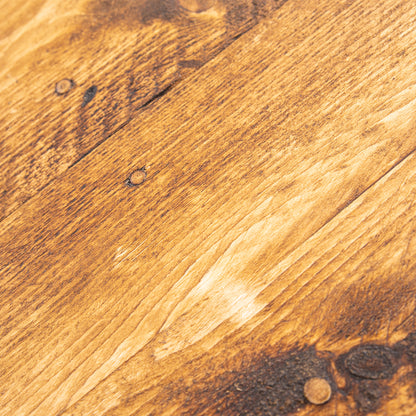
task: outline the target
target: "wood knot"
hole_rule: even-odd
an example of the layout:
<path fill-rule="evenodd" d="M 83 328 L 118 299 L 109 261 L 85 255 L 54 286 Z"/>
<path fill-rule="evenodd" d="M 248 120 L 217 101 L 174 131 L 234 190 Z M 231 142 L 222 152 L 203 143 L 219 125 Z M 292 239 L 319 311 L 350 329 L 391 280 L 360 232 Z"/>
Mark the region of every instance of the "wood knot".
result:
<path fill-rule="evenodd" d="M 58 81 L 55 86 L 55 91 L 57 95 L 63 95 L 67 93 L 73 88 L 74 84 L 74 82 L 70 79 L 63 79 L 59 81 Z"/>
<path fill-rule="evenodd" d="M 350 350 L 345 359 L 345 366 L 352 375 L 365 379 L 386 379 L 391 377 L 396 371 L 395 359 L 393 351 L 388 347 L 377 345 L 361 345 Z"/>
<path fill-rule="evenodd" d="M 332 392 L 331 387 L 327 380 L 320 378 L 317 377 L 309 379 L 305 384 L 304 387 L 304 394 L 307 400 L 311 403 L 317 405 L 323 404 L 327 402 L 330 398 Z"/>
<path fill-rule="evenodd" d="M 138 186 L 142 184 L 146 179 L 147 175 L 146 169 L 143 167 L 132 172 L 126 182 L 127 186 Z"/>
<path fill-rule="evenodd" d="M 178 0 L 179 4 L 185 9 L 191 12 L 198 13 L 200 13 L 209 9 L 215 5 L 216 1 L 217 0 Z"/>

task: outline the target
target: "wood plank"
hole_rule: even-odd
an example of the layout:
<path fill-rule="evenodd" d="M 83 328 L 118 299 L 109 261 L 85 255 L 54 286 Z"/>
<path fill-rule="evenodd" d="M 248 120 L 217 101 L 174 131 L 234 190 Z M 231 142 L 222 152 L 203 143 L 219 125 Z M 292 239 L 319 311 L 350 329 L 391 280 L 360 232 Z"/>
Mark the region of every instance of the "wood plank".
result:
<path fill-rule="evenodd" d="M 179 338 L 179 327 L 185 331 L 186 323 L 176 321 L 156 344 L 147 346 L 127 362 L 63 415 L 90 415 L 97 411 L 97 402 L 103 402 L 100 413 L 119 415 L 146 414 L 227 415 L 252 414 L 291 414 L 295 409 L 299 415 L 352 415 L 359 414 L 396 415 L 412 415 L 416 409 L 416 401 L 411 389 L 415 388 L 416 304 L 415 258 L 414 254 L 416 218 L 413 208 L 416 195 L 416 153 L 412 154 L 386 175 L 304 243 L 265 273 L 262 278 L 271 282 L 259 291 L 255 301 L 265 305 L 260 312 L 237 324 L 235 315 L 199 342 L 171 356 L 163 355 L 165 344 L 174 334 Z M 364 350 L 372 358 L 378 357 L 374 352 L 390 353 L 394 357 L 388 378 L 376 373 L 369 379 L 355 376 L 343 368 L 344 359 Z M 325 406 L 312 406 L 304 400 L 302 387 L 306 378 L 311 375 L 325 377 L 333 382 L 332 400 Z M 205 306 L 197 303 L 193 305 L 186 318 L 208 311 Z M 241 297 L 251 291 L 246 286 L 233 294 Z M 195 290 L 187 296 L 195 298 Z M 227 302 L 233 300 L 227 292 Z"/>
<path fill-rule="evenodd" d="M 54 0 L 27 0 L 12 2 L 3 1 L 0 13 L 3 23 L 0 32 L 0 100 L 2 107 L 0 118 L 1 147 L 0 152 L 0 219 L 5 217 L 108 137 L 131 120 L 140 108 L 163 93 L 173 84 L 182 80 L 217 54 L 237 37 L 281 5 L 285 1 L 265 0 L 202 1 L 198 0 L 124 0 L 115 2 L 110 0 L 78 0 L 58 2 Z M 58 89 L 65 94 L 56 94 L 56 85 L 63 80 L 71 80 L 66 89 Z M 94 87 L 95 94 L 88 93 Z"/>
<path fill-rule="evenodd" d="M 416 193 L 416 156 L 414 152 L 295 250 L 263 274 L 263 279 L 269 281 L 255 298 L 266 306 L 239 325 L 231 320 L 222 324 L 230 329 L 217 328 L 198 343 L 172 357 L 155 357 L 154 366 L 144 370 L 152 381 L 145 384 L 151 387 L 142 394 L 120 397 L 111 414 L 169 414 L 174 409 L 182 409 L 178 414 L 196 415 L 215 414 L 286 414 L 294 404 L 302 409 L 296 414 L 347 415 L 368 413 L 382 415 L 411 415 L 416 409 L 416 401 L 411 389 L 416 385 L 414 375 L 416 336 L 416 282 L 414 278 L 416 267 L 414 252 L 416 223 L 414 208 Z M 144 374 L 135 372 L 149 360 L 151 349 L 139 353 L 64 415 L 89 414 L 87 408 L 110 392 L 110 387 L 143 384 Z M 366 348 L 370 351 L 393 352 L 392 367 L 390 377 L 383 377 L 374 363 L 370 368 L 376 373 L 369 379 L 342 372 L 343 355 L 347 353 L 350 357 Z M 326 406 L 318 407 L 306 404 L 301 387 L 307 374 L 329 377 L 334 387 L 332 401 Z M 369 397 L 368 410 L 361 413 L 356 410 L 370 383 L 373 391 L 383 392 L 380 397 Z M 177 369 L 167 377 L 165 368 L 170 368 L 173 360 Z M 261 382 L 275 382 L 264 389 Z M 197 304 L 196 309 L 202 312 L 205 306 Z M 322 367 L 315 365 L 318 359 L 324 363 Z M 268 405 L 268 397 L 277 402 Z M 195 290 L 187 296 L 195 298 Z M 195 308 L 188 315 L 198 314 Z M 172 330 L 178 329 L 176 321 Z"/>
<path fill-rule="evenodd" d="M 412 212 L 409 208 L 413 187 L 415 138 L 416 80 L 415 63 L 416 49 L 416 12 L 409 2 L 396 0 L 358 2 L 325 0 L 317 2 L 288 1 L 269 21 L 260 24 L 163 97 L 1 223 L 0 242 L 1 313 L 0 368 L 2 414 L 128 415 L 133 414 L 215 414 L 212 401 L 216 396 L 197 387 L 227 385 L 227 371 L 249 368 L 263 353 L 273 358 L 305 344 L 340 355 L 361 342 L 376 341 L 395 345 L 414 329 L 414 286 L 409 278 L 413 269 Z M 125 182 L 131 172 L 146 165 L 147 179 L 140 187 L 128 187 Z M 402 365 L 393 380 L 403 396 L 408 385 L 409 366 Z M 400 328 L 388 330 L 377 306 L 386 297 L 384 311 L 396 307 L 390 321 Z M 375 301 L 361 298 L 360 286 L 366 284 L 375 290 Z M 218 405 L 237 406 L 241 397 L 229 401 L 218 395 Z M 371 192 L 367 190 L 408 156 L 407 162 L 394 169 Z M 403 253 L 405 261 L 402 271 L 394 273 Z M 332 318 L 314 313 L 322 305 Z M 352 389 L 344 406 L 354 406 Z M 192 380 L 197 383 L 192 397 Z M 411 396 L 405 401 L 413 407 Z"/>

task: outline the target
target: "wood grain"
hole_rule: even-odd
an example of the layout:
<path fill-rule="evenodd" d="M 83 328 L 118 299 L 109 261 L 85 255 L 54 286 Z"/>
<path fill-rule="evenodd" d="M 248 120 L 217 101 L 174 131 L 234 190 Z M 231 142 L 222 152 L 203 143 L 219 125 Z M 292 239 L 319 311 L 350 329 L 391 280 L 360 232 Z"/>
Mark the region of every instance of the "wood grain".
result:
<path fill-rule="evenodd" d="M 150 103 L 131 121 L 0 222 L 1 335 L 0 342 L 0 415 L 177 415 L 298 414 L 349 415 L 353 414 L 410 415 L 415 411 L 415 232 L 416 118 L 416 11 L 409 1 L 288 1 L 268 19 L 264 20 L 166 94 Z M 318 408 L 306 403 L 301 389 L 309 376 L 323 376 L 332 382 L 333 398 Z M 146 170 L 146 180 L 137 187 L 125 182 L 136 169 Z M 386 357 L 369 375 L 364 356 Z M 259 388 L 276 379 L 267 393 L 268 402 Z"/>
<path fill-rule="evenodd" d="M 0 15 L 3 21 L 0 33 L 0 100 L 2 107 L 0 118 L 0 133 L 2 138 L 0 152 L 0 219 L 6 216 L 132 119 L 142 107 L 165 92 L 171 85 L 182 80 L 217 54 L 235 39 L 282 4 L 284 0 L 183 1 L 169 0 L 76 0 L 70 1 L 42 0 L 4 2 Z M 64 95 L 55 94 L 55 85 L 63 79 L 71 79 L 74 87 Z M 93 87 L 97 90 L 93 100 L 87 104 L 84 99 L 88 89 Z"/>

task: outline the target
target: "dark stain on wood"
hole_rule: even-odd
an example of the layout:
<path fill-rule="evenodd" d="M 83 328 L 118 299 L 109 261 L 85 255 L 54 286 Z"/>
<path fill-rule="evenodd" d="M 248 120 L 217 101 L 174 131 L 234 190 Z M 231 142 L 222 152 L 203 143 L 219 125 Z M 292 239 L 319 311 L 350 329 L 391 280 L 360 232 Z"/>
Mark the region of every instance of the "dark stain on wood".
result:
<path fill-rule="evenodd" d="M 224 393 L 224 397 L 219 400 L 223 403 L 217 408 L 217 414 L 266 415 L 288 414 L 306 405 L 307 403 L 304 393 L 305 382 L 312 377 L 318 377 L 326 379 L 330 384 L 334 384 L 329 371 L 329 364 L 327 360 L 318 356 L 315 350 L 313 347 L 303 350 L 290 352 L 286 355 L 275 358 L 264 357 L 258 364 L 248 369 L 238 376 L 234 382 Z"/>
<path fill-rule="evenodd" d="M 118 26 L 122 24 L 129 26 L 136 24 L 150 24 L 155 20 L 171 21 L 180 15 L 182 10 L 179 6 L 176 0 L 124 0 L 115 2 L 111 0 L 100 0 L 93 2 L 88 3 L 89 12 L 95 15 L 102 16 L 101 23 L 105 25 Z"/>
<path fill-rule="evenodd" d="M 185 392 L 186 400 L 191 406 L 182 414 L 191 415 L 199 415 L 212 414 L 225 416 L 232 415 L 288 415 L 308 405 L 308 402 L 304 394 L 304 386 L 307 380 L 316 377 L 322 378 L 328 381 L 332 389 L 336 388 L 330 369 L 330 361 L 326 355 L 318 353 L 313 346 L 303 348 L 297 348 L 277 356 L 271 356 L 265 353 L 260 354 L 245 367 L 235 371 L 226 371 L 213 380 L 193 386 Z"/>
<path fill-rule="evenodd" d="M 356 404 L 357 410 L 362 414 L 364 414 L 375 411 L 379 408 L 382 402 L 382 398 L 387 394 L 387 388 L 380 383 L 376 381 L 372 380 L 366 380 L 356 385 L 353 391 L 353 397 Z"/>
<path fill-rule="evenodd" d="M 92 101 L 96 94 L 98 90 L 97 86 L 94 85 L 94 86 L 89 87 L 86 91 L 84 95 L 83 100 L 81 107 L 84 108 L 88 103 Z"/>
<path fill-rule="evenodd" d="M 416 332 L 408 335 L 404 340 L 392 345 L 359 344 L 339 356 L 329 351 L 319 351 L 313 345 L 297 348 L 275 355 L 269 347 L 261 353 L 253 355 L 249 352 L 241 351 L 239 357 L 232 358 L 229 362 L 221 363 L 225 371 L 211 378 L 208 371 L 205 379 L 195 380 L 192 386 L 183 386 L 169 390 L 168 396 L 170 401 L 180 397 L 185 401 L 185 415 L 256 415 L 285 416 L 296 412 L 307 406 L 315 406 L 309 403 L 304 395 L 304 385 L 310 378 L 318 377 L 328 381 L 333 393 L 328 403 L 320 406 L 326 407 L 334 400 L 342 401 L 349 404 L 352 413 L 364 415 L 378 410 L 387 401 L 391 399 L 394 391 L 394 377 L 400 367 L 409 364 L 413 366 L 412 374 L 416 374 Z M 339 387 L 335 381 L 335 371 L 345 379 L 345 386 Z M 216 369 L 212 369 L 212 374 L 220 372 Z"/>
<path fill-rule="evenodd" d="M 400 355 L 400 356 L 405 357 L 409 364 L 414 365 L 412 366 L 416 367 L 416 332 L 412 332 L 403 340 L 396 344 L 396 349 Z"/>
<path fill-rule="evenodd" d="M 243 32 L 257 23 L 261 19 L 270 16 L 271 12 L 282 6 L 288 0 L 277 0 L 273 2 L 266 0 L 230 2 L 223 0 L 218 0 L 214 2 L 202 1 L 198 2 L 194 1 L 191 7 L 186 7 L 185 2 L 181 4 L 180 0 L 123 0 L 115 2 L 114 0 L 96 0 L 88 2 L 85 13 L 101 17 L 90 29 L 95 29 L 111 27 L 122 27 L 132 29 L 139 24 L 144 25 L 149 25 L 158 20 L 182 25 L 186 24 L 195 19 L 194 15 L 211 8 L 216 8 L 219 10 L 225 10 L 226 20 L 229 24 L 229 29 L 234 28 L 238 33 Z"/>
<path fill-rule="evenodd" d="M 176 78 L 174 81 L 170 83 L 166 86 L 157 91 L 149 100 L 144 103 L 143 104 L 141 107 L 143 109 L 147 107 L 158 99 L 162 97 L 168 93 L 173 87 L 177 82 Z"/>
<path fill-rule="evenodd" d="M 180 9 L 178 4 L 176 0 L 146 0 L 142 9 L 141 19 L 144 24 L 148 24 L 157 19 L 168 21 L 170 21 L 180 14 Z M 130 3 L 138 3 L 134 0 Z"/>
<path fill-rule="evenodd" d="M 416 332 L 412 332 L 405 339 L 392 346 L 369 344 L 358 345 L 350 349 L 347 353 L 340 355 L 336 361 L 337 370 L 346 378 L 346 386 L 341 392 L 345 395 L 352 394 L 357 410 L 362 414 L 366 414 L 370 412 L 376 412 L 380 407 L 384 401 L 389 399 L 389 393 L 392 387 L 390 381 L 401 366 L 409 364 L 413 366 L 413 373 L 416 368 L 415 354 L 416 350 Z"/>
<path fill-rule="evenodd" d="M 346 378 L 346 386 L 342 393 L 348 396 L 351 394 L 356 406 L 356 410 L 362 414 L 377 411 L 383 402 L 383 399 L 388 397 L 389 387 L 388 381 L 393 377 L 399 367 L 400 355 L 395 347 L 391 348 L 383 345 L 367 344 L 354 346 L 346 353 L 341 355 L 336 361 L 337 370 Z"/>

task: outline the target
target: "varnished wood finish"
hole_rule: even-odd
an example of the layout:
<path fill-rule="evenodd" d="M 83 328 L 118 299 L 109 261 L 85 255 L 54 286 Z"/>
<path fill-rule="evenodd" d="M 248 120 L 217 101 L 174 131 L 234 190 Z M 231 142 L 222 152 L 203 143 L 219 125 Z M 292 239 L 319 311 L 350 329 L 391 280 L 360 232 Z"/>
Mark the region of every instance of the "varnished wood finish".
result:
<path fill-rule="evenodd" d="M 0 179 L 0 220 L 8 215 L 116 131 L 128 123 L 141 108 L 200 67 L 260 20 L 282 5 L 284 0 L 185 1 L 169 0 L 74 0 L 70 1 L 42 0 L 2 2 L 2 30 L 0 34 L 0 100 L 2 107 L 0 118 L 1 149 L 0 156 L 0 168 L 2 172 Z M 57 83 L 67 78 L 74 83 L 73 88 L 64 96 L 55 93 Z M 96 87 L 94 102 L 86 104 L 84 97 L 88 89 Z"/>
<path fill-rule="evenodd" d="M 244 414 L 353 415 L 357 414 L 412 415 L 416 410 L 415 234 L 416 156 L 416 10 L 411 2 L 399 0 L 367 1 L 313 1 L 289 0 L 276 11 L 246 27 L 246 32 L 232 43 L 217 43 L 201 68 L 194 68 L 162 95 L 145 105 L 137 100 L 134 116 L 128 116 L 129 123 L 110 122 L 112 134 L 96 139 L 87 127 L 82 134 L 92 145 L 81 154 L 61 153 L 72 160 L 41 165 L 49 172 L 61 162 L 64 167 L 35 187 L 23 206 L 14 185 L 0 228 L 1 335 L 0 342 L 0 415 L 235 415 Z M 190 33 L 191 19 L 212 19 L 213 11 L 233 9 L 235 19 L 248 20 L 235 2 L 215 2 L 205 9 L 203 2 L 180 1 L 198 15 L 183 21 L 175 15 L 165 19 L 145 17 L 152 9 L 140 1 L 140 31 L 147 34 L 149 51 L 158 44 L 153 34 L 182 24 L 190 45 L 205 45 L 202 28 Z M 101 112 L 107 120 L 123 120 L 123 106 L 111 109 L 98 99 L 101 89 L 80 111 L 86 87 L 103 84 L 127 88 L 128 72 L 93 71 L 97 82 L 84 82 L 79 96 L 79 86 L 52 100 L 68 99 L 71 110 L 99 129 L 108 129 L 93 114 Z M 310 377 L 322 377 L 331 384 L 332 398 L 320 407 L 306 403 L 302 387 Z M 135 33 L 130 25 L 111 11 L 106 13 L 114 31 L 105 25 L 100 28 L 106 46 L 113 33 Z M 21 149 L 21 169 L 32 169 L 26 159 L 30 146 Z M 151 64 L 146 71 L 170 81 L 168 68 L 160 73 Z M 177 55 L 166 55 L 167 68 L 179 66 Z M 125 65 L 122 57 L 109 56 L 111 68 Z M 42 104 L 50 112 L 59 111 L 60 100 Z M 29 119 L 13 129 L 34 132 Z M 84 57 L 82 37 L 72 57 Z M 85 3 L 82 8 L 96 14 L 95 4 Z M 177 48 L 176 40 L 166 39 L 166 48 Z M 9 25 L 25 24 L 17 14 Z M 38 156 L 45 150 L 46 142 L 40 142 Z"/>

